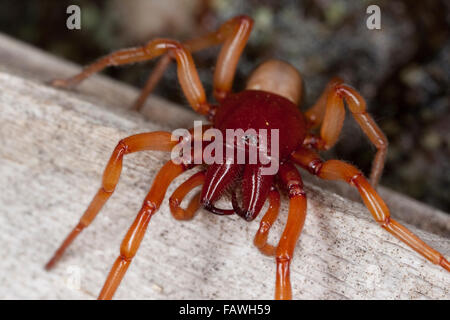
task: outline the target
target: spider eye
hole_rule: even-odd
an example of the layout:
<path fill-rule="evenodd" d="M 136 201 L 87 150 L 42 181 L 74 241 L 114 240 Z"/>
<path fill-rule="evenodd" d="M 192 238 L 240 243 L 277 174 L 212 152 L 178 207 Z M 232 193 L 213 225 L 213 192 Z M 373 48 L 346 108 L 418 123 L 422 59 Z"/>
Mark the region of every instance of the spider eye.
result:
<path fill-rule="evenodd" d="M 258 142 L 258 137 L 256 135 L 250 134 L 245 134 L 247 135 L 243 135 L 241 139 L 244 144 L 248 144 L 250 145 L 257 146 Z"/>

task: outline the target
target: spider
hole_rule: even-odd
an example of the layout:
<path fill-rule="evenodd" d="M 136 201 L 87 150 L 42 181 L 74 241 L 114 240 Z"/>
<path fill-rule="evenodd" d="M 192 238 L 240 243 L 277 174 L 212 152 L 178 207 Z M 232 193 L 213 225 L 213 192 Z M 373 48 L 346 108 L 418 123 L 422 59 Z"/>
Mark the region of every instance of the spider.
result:
<path fill-rule="evenodd" d="M 276 261 L 275 299 L 291 299 L 290 266 L 294 250 L 305 221 L 307 202 L 301 175 L 296 165 L 323 179 L 344 181 L 357 189 L 373 217 L 382 227 L 432 262 L 450 271 L 450 264 L 441 254 L 426 244 L 405 227 L 390 217 L 389 209 L 375 189 L 382 172 L 388 143 L 385 136 L 366 110 L 366 102 L 358 92 L 339 78 L 332 79 L 314 105 L 303 114 L 298 107 L 302 93 L 302 79 L 299 72 L 288 63 L 278 60 L 270 60 L 263 63 L 253 71 L 244 90 L 237 93 L 230 92 L 239 58 L 251 33 L 253 22 L 250 17 L 242 15 L 228 20 L 214 32 L 184 43 L 167 39 L 155 39 L 143 46 L 117 51 L 88 66 L 80 73 L 70 78 L 53 80 L 53 86 L 68 88 L 106 67 L 143 61 L 162 56 L 135 105 L 136 109 L 141 105 L 172 59 L 176 60 L 178 78 L 185 96 L 193 110 L 207 117 L 212 127 L 224 133 L 228 129 L 277 129 L 279 133 L 279 157 L 272 157 L 278 166 L 278 172 L 264 175 L 263 169 L 268 167 L 260 162 L 241 164 L 231 161 L 208 164 L 202 163 L 205 169 L 194 174 L 179 186 L 169 199 L 170 208 L 174 218 L 181 220 L 191 219 L 200 206 L 217 215 L 236 214 L 248 221 L 256 219 L 267 199 L 269 204 L 254 238 L 254 244 L 263 254 L 274 256 Z M 123 240 L 118 257 L 114 263 L 98 298 L 111 300 L 140 245 L 151 218 L 161 205 L 168 187 L 175 177 L 199 164 L 192 161 L 178 163 L 171 159 L 158 172 L 138 214 Z M 126 154 L 147 150 L 172 151 L 179 142 L 171 139 L 171 133 L 160 131 L 137 134 L 122 139 L 115 148 L 104 172 L 101 186 L 78 223 L 64 241 L 47 264 L 45 269 L 51 269 L 74 239 L 92 222 L 100 210 L 113 193 L 121 173 L 123 158 Z M 318 152 L 333 147 L 337 141 L 342 128 L 345 115 L 344 101 L 363 131 L 377 149 L 373 163 L 369 182 L 357 168 L 345 162 L 337 160 L 323 161 Z M 213 80 L 214 96 L 218 104 L 214 105 L 207 102 L 191 53 L 214 45 L 221 45 Z M 278 215 L 281 189 L 285 189 L 289 197 L 289 205 L 287 222 L 277 246 L 268 243 L 268 234 Z M 232 186 L 240 183 L 241 199 L 240 205 L 234 187 L 232 193 L 232 209 L 217 208 L 214 203 Z M 197 186 L 203 187 L 190 201 L 185 210 L 180 205 L 187 194 Z M 269 138 L 265 146 L 257 141 L 258 150 L 274 142 Z M 246 135 L 244 140 L 254 142 L 254 137 Z M 313 132 L 320 127 L 317 134 Z"/>

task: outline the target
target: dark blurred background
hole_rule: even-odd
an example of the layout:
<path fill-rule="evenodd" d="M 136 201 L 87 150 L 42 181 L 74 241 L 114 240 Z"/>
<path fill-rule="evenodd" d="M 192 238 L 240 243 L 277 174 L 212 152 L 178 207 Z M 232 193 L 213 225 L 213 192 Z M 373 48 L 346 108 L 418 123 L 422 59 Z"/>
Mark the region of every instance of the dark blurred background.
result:
<path fill-rule="evenodd" d="M 401 0 L 379 1 L 310 0 L 300 1 L 276 0 L 249 1 L 211 0 L 126 0 L 94 1 L 36 0 L 30 1 L 0 0 L 0 31 L 32 44 L 52 53 L 84 65 L 114 50 L 124 47 L 142 44 L 154 37 L 170 37 L 182 40 L 197 36 L 214 29 L 223 21 L 235 15 L 245 13 L 255 19 L 254 31 L 239 65 L 235 83 L 236 91 L 243 87 L 247 76 L 254 67 L 264 60 L 273 57 L 289 61 L 303 73 L 307 94 L 302 108 L 312 106 L 331 76 L 339 75 L 360 91 L 367 100 L 369 111 L 386 134 L 390 143 L 385 172 L 380 183 L 450 213 L 450 167 L 449 163 L 450 125 L 449 101 L 450 97 L 450 1 L 413 1 Z M 350 161 L 368 174 L 375 151 L 348 113 L 340 142 L 326 157 L 336 157 Z M 104 73 L 138 87 L 143 86 L 154 62 L 127 67 L 111 68 Z M 176 81 L 175 67 L 171 66 L 155 93 L 187 106 Z M 206 88 L 210 92 L 213 67 L 218 49 L 214 48 L 194 55 Z M 369 4 L 377 4 L 381 9 L 381 30 L 369 30 L 366 26 L 367 14 L 366 9 Z M 81 6 L 81 30 L 66 29 L 67 8 L 71 3 Z"/>

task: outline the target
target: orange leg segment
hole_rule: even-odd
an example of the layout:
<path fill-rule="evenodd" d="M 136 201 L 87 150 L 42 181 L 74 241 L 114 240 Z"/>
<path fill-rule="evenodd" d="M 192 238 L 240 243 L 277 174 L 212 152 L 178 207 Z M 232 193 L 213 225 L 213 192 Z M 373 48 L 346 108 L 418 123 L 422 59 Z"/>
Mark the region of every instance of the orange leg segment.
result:
<path fill-rule="evenodd" d="M 329 83 L 321 96 L 315 105 L 305 113 L 307 119 L 310 127 L 314 127 L 322 123 L 320 134 L 320 140 L 316 147 L 327 150 L 335 145 L 339 137 L 344 121 L 345 116 L 344 99 L 347 104 L 353 116 L 363 131 L 367 136 L 371 142 L 377 148 L 377 152 L 373 161 L 370 178 L 371 185 L 377 185 L 382 173 L 386 156 L 388 143 L 387 139 L 384 134 L 366 110 L 366 102 L 356 90 L 345 84 L 338 78 L 333 78 Z"/>
<path fill-rule="evenodd" d="M 213 84 L 214 88 L 214 97 L 219 102 L 226 98 L 226 97 L 231 90 L 234 77 L 238 62 L 239 59 L 251 33 L 253 23 L 252 19 L 246 16 L 238 16 L 224 23 L 216 33 L 209 37 L 216 38 L 212 41 L 223 41 L 223 45 L 217 60 L 216 67 L 214 74 Z"/>
<path fill-rule="evenodd" d="M 372 143 L 377 148 L 377 152 L 373 161 L 370 177 L 370 181 L 373 186 L 377 185 L 382 173 L 387 152 L 388 142 L 386 137 L 370 115 L 366 110 L 366 103 L 362 96 L 353 88 L 344 84 L 342 84 L 337 86 L 336 90 L 338 94 L 344 98 L 353 116 L 363 131 Z"/>
<path fill-rule="evenodd" d="M 177 188 L 169 199 L 169 203 L 172 215 L 175 219 L 180 220 L 188 220 L 192 219 L 195 213 L 200 206 L 200 193 L 197 193 L 191 200 L 188 205 L 186 209 L 181 208 L 180 206 L 185 196 L 192 190 L 196 187 L 203 184 L 205 179 L 205 171 L 200 171 L 193 175 L 187 180 L 183 183 Z"/>
<path fill-rule="evenodd" d="M 157 39 L 151 41 L 144 46 L 117 51 L 100 59 L 87 67 L 80 73 L 68 79 L 56 79 L 51 84 L 57 87 L 70 87 L 76 85 L 83 80 L 95 73 L 100 71 L 109 66 L 113 66 L 127 64 L 149 60 L 167 53 L 171 57 L 176 59 L 178 67 L 178 78 L 184 93 L 191 106 L 195 111 L 205 115 L 209 113 L 210 107 L 206 101 L 204 89 L 201 83 L 191 54 L 187 48 L 177 41 L 166 39 Z M 168 60 L 164 58 L 163 62 Z"/>
<path fill-rule="evenodd" d="M 133 104 L 131 109 L 139 111 L 144 104 L 147 98 L 151 93 L 154 89 L 164 74 L 165 71 L 171 62 L 171 58 L 169 54 L 165 54 L 158 62 L 154 69 L 151 73 L 144 87 L 141 91 L 140 94 Z"/>
<path fill-rule="evenodd" d="M 340 78 L 336 77 L 329 82 L 317 101 L 313 106 L 305 112 L 305 116 L 309 127 L 312 128 L 319 126 L 322 122 L 325 114 L 327 101 L 329 94 L 333 89 L 335 85 L 344 82 Z"/>
<path fill-rule="evenodd" d="M 450 271 L 450 265 L 443 255 L 429 246 L 406 228 L 390 217 L 390 213 L 388 208 L 382 199 L 358 169 L 347 163 L 337 160 L 322 161 L 317 153 L 309 149 L 302 148 L 293 153 L 292 158 L 296 163 L 315 175 L 323 179 L 334 180 L 341 180 L 356 187 L 360 194 L 365 204 L 374 218 L 382 227 L 433 263 L 441 266 L 448 271 Z"/>
<path fill-rule="evenodd" d="M 135 255 L 144 236 L 148 225 L 152 216 L 158 209 L 163 200 L 168 186 L 175 178 L 185 170 L 185 166 L 181 164 L 179 165 L 175 164 L 169 160 L 158 173 L 148 194 L 144 200 L 143 204 L 135 220 L 129 229 L 122 242 L 120 249 L 120 254 L 113 265 L 111 270 L 99 295 L 98 299 L 104 300 L 111 299 L 124 276 L 132 260 Z"/>
<path fill-rule="evenodd" d="M 81 218 L 79 222 L 63 242 L 54 255 L 45 266 L 47 270 L 51 269 L 60 258 L 68 247 L 83 229 L 87 227 L 94 219 L 103 206 L 113 193 L 120 176 L 122 168 L 123 156 L 130 153 L 147 150 L 170 151 L 179 141 L 171 141 L 171 133 L 161 131 L 159 132 L 143 133 L 128 137 L 120 141 L 113 152 L 103 174 L 102 185 Z"/>
<path fill-rule="evenodd" d="M 254 244 L 263 254 L 271 256 L 275 255 L 276 251 L 276 247 L 267 243 L 267 241 L 270 229 L 278 216 L 280 205 L 280 194 L 276 189 L 272 189 L 270 192 L 268 197 L 269 201 L 269 207 L 267 211 L 261 220 L 259 228 L 254 238 Z"/>
<path fill-rule="evenodd" d="M 292 292 L 290 280 L 290 265 L 295 247 L 305 222 L 307 205 L 306 195 L 303 189 L 303 183 L 300 174 L 293 164 L 288 162 L 280 165 L 279 176 L 284 185 L 287 187 L 290 200 L 289 207 L 288 217 L 285 228 L 278 244 L 276 251 L 276 261 L 277 265 L 276 280 L 275 299 L 282 300 L 292 299 Z"/>
<path fill-rule="evenodd" d="M 233 80 L 238 61 L 246 44 L 252 28 L 253 21 L 248 16 L 239 16 L 231 19 L 222 24 L 219 29 L 204 36 L 187 41 L 182 44 L 192 53 L 223 43 L 216 65 L 214 77 L 214 95 L 217 101 L 222 101 L 231 90 Z M 139 97 L 136 101 L 133 108 L 139 110 L 162 76 L 165 70 L 170 63 L 170 57 L 165 55 L 158 63 L 154 70 L 149 77 L 146 84 Z"/>

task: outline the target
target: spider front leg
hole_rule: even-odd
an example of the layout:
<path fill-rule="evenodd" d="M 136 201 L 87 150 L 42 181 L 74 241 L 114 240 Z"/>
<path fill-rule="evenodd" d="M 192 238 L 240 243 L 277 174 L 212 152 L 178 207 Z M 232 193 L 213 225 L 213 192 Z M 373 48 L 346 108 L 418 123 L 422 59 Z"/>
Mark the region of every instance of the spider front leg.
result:
<path fill-rule="evenodd" d="M 225 99 L 227 95 L 231 92 L 234 77 L 239 59 L 251 33 L 253 24 L 253 20 L 247 16 L 238 16 L 229 20 L 222 25 L 217 32 L 211 34 L 205 38 L 206 41 L 200 39 L 189 44 L 190 47 L 195 48 L 195 46 L 202 47 L 200 43 L 207 45 L 213 44 L 222 41 L 223 45 L 217 60 L 213 79 L 214 95 L 215 99 L 220 102 Z"/>
<path fill-rule="evenodd" d="M 332 180 L 341 180 L 357 188 L 366 206 L 369 210 L 374 218 L 382 227 L 433 263 L 441 266 L 448 271 L 450 271 L 450 264 L 443 255 L 429 246 L 405 227 L 390 217 L 390 213 L 388 208 L 382 199 L 358 169 L 351 165 L 342 161 L 336 160 L 322 161 L 318 154 L 310 149 L 301 148 L 292 154 L 292 159 L 299 165 L 313 174 L 323 179 Z"/>
<path fill-rule="evenodd" d="M 214 96 L 219 101 L 223 100 L 231 90 L 232 84 L 238 61 L 246 44 L 252 28 L 253 22 L 251 18 L 247 16 L 239 16 L 231 19 L 222 24 L 219 29 L 203 36 L 189 40 L 183 43 L 188 50 L 192 53 L 223 43 L 216 65 L 214 76 Z M 158 63 L 154 70 L 150 75 L 145 85 L 133 106 L 133 109 L 138 110 L 141 108 L 147 98 L 163 75 L 170 62 L 170 57 L 165 55 Z"/>
<path fill-rule="evenodd" d="M 191 53 L 180 43 L 174 40 L 162 39 L 151 40 L 146 46 L 117 51 L 88 66 L 80 73 L 68 79 L 58 79 L 53 81 L 52 84 L 57 87 L 70 87 L 76 85 L 83 80 L 95 73 L 100 71 L 109 66 L 114 66 L 149 60 L 167 53 L 171 57 L 176 59 L 178 68 L 177 69 L 178 77 L 180 84 L 187 99 L 193 109 L 200 114 L 208 115 L 210 111 L 210 107 L 206 100 L 204 89 L 200 81 Z"/>
<path fill-rule="evenodd" d="M 114 150 L 104 171 L 102 182 L 101 186 L 83 215 L 79 222 L 69 234 L 46 265 L 45 267 L 47 270 L 51 269 L 63 254 L 66 249 L 81 232 L 84 229 L 93 221 L 103 206 L 113 193 L 118 182 L 122 168 L 123 156 L 130 153 L 147 150 L 171 151 L 178 141 L 171 141 L 171 133 L 159 131 L 161 132 L 142 133 L 128 137 L 120 141 Z"/>
<path fill-rule="evenodd" d="M 282 234 L 275 252 L 277 268 L 276 275 L 276 280 L 275 299 L 280 300 L 292 299 L 292 292 L 290 280 L 290 264 L 293 257 L 293 253 L 305 221 L 307 204 L 306 195 L 303 189 L 303 183 L 300 174 L 293 164 L 289 162 L 280 165 L 279 173 L 278 174 L 283 184 L 287 187 L 289 198 L 289 208 L 288 217 L 285 228 Z"/>
<path fill-rule="evenodd" d="M 377 186 L 383 170 L 388 144 L 387 138 L 375 122 L 366 109 L 366 103 L 362 96 L 353 88 L 345 84 L 338 78 L 334 78 L 330 82 L 316 104 L 309 110 L 305 114 L 309 123 L 313 127 L 322 123 L 320 134 L 321 141 L 317 144 L 318 149 L 323 149 L 327 150 L 335 145 L 341 132 L 345 116 L 345 112 L 343 100 L 345 100 L 353 116 L 363 131 L 372 143 L 377 148 L 377 152 L 373 161 L 370 177 L 370 181 L 373 186 Z"/>
<path fill-rule="evenodd" d="M 120 249 L 120 253 L 113 265 L 110 271 L 98 298 L 102 300 L 108 300 L 112 298 L 127 270 L 140 245 L 152 216 L 158 209 L 164 198 L 167 189 L 170 183 L 180 174 L 186 169 L 185 164 L 178 164 L 168 161 L 158 173 L 149 192 L 143 202 L 143 204 L 135 220 L 129 229 L 122 242 Z"/>

